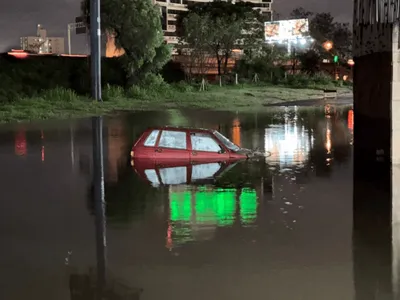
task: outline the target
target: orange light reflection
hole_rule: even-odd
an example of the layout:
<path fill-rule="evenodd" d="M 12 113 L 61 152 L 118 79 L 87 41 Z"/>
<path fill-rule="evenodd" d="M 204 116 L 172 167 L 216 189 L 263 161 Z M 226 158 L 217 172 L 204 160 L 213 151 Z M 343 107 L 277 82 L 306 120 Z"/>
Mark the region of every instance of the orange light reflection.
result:
<path fill-rule="evenodd" d="M 241 146 L 241 139 L 240 124 L 240 120 L 237 118 L 235 118 L 232 125 L 232 139 L 233 143 L 239 146 Z"/>

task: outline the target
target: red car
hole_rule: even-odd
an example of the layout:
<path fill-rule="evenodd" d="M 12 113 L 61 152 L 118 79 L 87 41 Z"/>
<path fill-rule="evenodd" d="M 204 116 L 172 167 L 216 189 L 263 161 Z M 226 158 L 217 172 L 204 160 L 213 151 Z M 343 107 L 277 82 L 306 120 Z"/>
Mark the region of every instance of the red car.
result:
<path fill-rule="evenodd" d="M 206 184 L 213 183 L 215 179 L 234 167 L 237 163 L 222 163 L 218 162 L 199 164 L 185 163 L 187 164 L 157 164 L 153 163 L 149 160 L 143 159 L 136 159 L 134 162 L 134 168 L 137 174 L 145 181 L 149 182 L 155 187 L 161 185 L 197 184 Z"/>
<path fill-rule="evenodd" d="M 195 163 L 232 161 L 236 160 L 245 159 L 248 157 L 249 150 L 241 148 L 232 142 L 216 130 L 187 128 L 171 127 L 161 127 L 159 128 L 153 128 L 146 130 L 133 146 L 131 153 L 131 157 L 135 159 L 147 159 L 152 160 L 158 163 L 171 163 L 186 162 Z"/>

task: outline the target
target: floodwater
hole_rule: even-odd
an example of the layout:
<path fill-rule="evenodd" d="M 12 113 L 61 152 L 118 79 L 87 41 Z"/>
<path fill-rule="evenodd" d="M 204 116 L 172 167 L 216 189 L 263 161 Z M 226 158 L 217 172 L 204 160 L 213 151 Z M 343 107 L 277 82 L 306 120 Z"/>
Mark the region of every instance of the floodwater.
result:
<path fill-rule="evenodd" d="M 217 299 L 329 300 L 346 299 L 390 299 L 388 288 L 392 277 L 374 275 L 375 269 L 369 272 L 368 264 L 379 266 L 384 251 L 375 251 L 362 243 L 354 245 L 353 232 L 353 110 L 345 107 L 330 110 L 331 114 L 326 114 L 324 108 L 271 108 L 270 113 L 239 113 L 169 110 L 161 112 L 138 112 L 104 119 L 104 149 L 106 216 L 105 252 L 107 281 L 116 294 L 138 294 L 137 299 Z M 0 133 L 1 196 L 0 201 L 0 299 L 89 299 L 83 275 L 88 273 L 90 281 L 96 277 L 96 265 L 100 259 L 95 225 L 96 211 L 92 191 L 93 176 L 91 119 L 4 126 Z M 167 124 L 215 128 L 241 146 L 271 152 L 270 157 L 228 166 L 212 165 L 197 174 L 193 168 L 181 168 L 174 173 L 160 172 L 159 181 L 153 182 L 130 164 L 129 152 L 133 142 L 147 127 Z M 197 175 L 199 181 L 184 182 L 188 171 L 193 179 Z"/>

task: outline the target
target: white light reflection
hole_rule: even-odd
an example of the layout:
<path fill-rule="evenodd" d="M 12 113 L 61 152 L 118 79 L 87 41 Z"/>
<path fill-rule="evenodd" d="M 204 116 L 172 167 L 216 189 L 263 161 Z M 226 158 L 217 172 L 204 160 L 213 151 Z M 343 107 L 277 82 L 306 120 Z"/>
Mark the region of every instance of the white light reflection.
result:
<path fill-rule="evenodd" d="M 270 152 L 271 156 L 266 159 L 268 163 L 275 163 L 281 166 L 287 166 L 303 164 L 308 159 L 308 155 L 310 151 L 310 133 L 303 126 L 301 127 L 296 124 L 297 116 L 290 120 L 287 112 L 285 115 L 285 124 L 279 125 L 273 125 L 270 127 L 265 129 L 265 150 Z"/>
<path fill-rule="evenodd" d="M 400 166 L 396 165 L 393 165 L 392 170 L 392 256 L 392 283 L 394 295 L 394 299 L 399 299 L 399 292 L 400 270 L 400 183 Z"/>

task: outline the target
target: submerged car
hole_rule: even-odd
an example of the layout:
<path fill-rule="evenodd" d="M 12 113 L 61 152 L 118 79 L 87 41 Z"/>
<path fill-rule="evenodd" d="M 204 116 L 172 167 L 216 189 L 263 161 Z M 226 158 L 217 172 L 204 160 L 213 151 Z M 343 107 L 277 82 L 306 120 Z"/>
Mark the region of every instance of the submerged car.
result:
<path fill-rule="evenodd" d="M 236 145 L 218 131 L 209 129 L 199 129 L 183 127 L 167 127 L 151 128 L 146 130 L 136 142 L 132 148 L 131 155 L 132 159 L 145 159 L 154 160 L 158 162 L 165 162 L 172 161 L 175 163 L 178 161 L 195 163 L 214 162 L 232 161 L 246 159 L 252 151 L 242 148 Z"/>
<path fill-rule="evenodd" d="M 141 159 L 135 160 L 134 168 L 139 177 L 145 181 L 152 184 L 154 187 L 162 185 L 198 184 L 209 184 L 214 182 L 220 176 L 233 168 L 238 163 L 222 162 L 218 162 L 198 164 L 189 163 L 183 164 L 178 163 L 176 164 L 171 163 L 169 164 L 157 164 L 149 160 Z"/>

